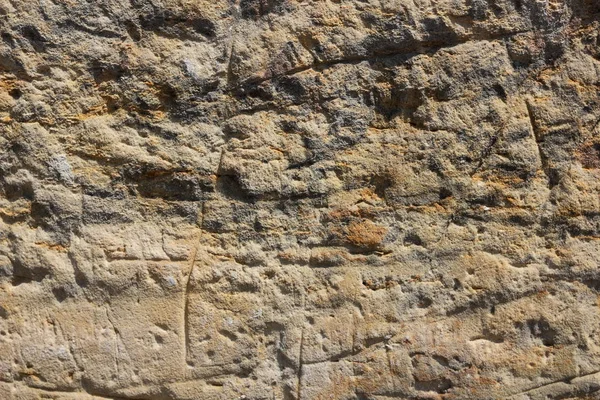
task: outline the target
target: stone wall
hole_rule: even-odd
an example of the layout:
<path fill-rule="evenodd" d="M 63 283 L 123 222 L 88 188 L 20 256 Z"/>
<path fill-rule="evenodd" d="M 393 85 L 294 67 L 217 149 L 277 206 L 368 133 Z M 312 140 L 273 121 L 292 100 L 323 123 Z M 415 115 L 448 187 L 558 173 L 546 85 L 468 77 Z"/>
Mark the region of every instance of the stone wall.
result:
<path fill-rule="evenodd" d="M 600 94 L 600 2 L 589 0 L 0 0 L 0 399 L 292 400 L 491 399 L 583 398 L 600 392 Z"/>

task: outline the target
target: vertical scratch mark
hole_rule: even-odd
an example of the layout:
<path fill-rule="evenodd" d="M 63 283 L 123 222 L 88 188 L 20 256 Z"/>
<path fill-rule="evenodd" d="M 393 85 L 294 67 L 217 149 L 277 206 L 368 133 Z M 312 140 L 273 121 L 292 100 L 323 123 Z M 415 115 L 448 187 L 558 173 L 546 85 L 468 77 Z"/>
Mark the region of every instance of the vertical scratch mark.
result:
<path fill-rule="evenodd" d="M 356 347 L 356 337 L 357 333 L 356 328 L 356 314 L 354 313 L 352 314 L 353 324 L 352 340 L 352 344 L 351 351 L 354 356 L 357 352 Z"/>
<path fill-rule="evenodd" d="M 235 42 L 232 41 L 230 48 L 228 61 L 226 81 L 228 85 L 232 85 L 233 79 L 234 81 L 233 66 L 233 60 L 235 49 Z"/>
<path fill-rule="evenodd" d="M 61 336 L 63 340 L 67 342 L 69 352 L 78 371 L 84 371 L 84 369 L 80 364 L 80 362 L 76 356 L 76 352 L 74 351 L 74 347 L 75 339 L 68 338 L 65 334 L 64 330 L 61 323 L 57 321 L 58 328 L 61 333 Z"/>
<path fill-rule="evenodd" d="M 301 293 L 300 302 L 301 300 L 301 306 L 303 313 L 303 324 L 301 334 L 299 352 L 298 360 L 297 379 L 297 391 L 296 400 L 301 400 L 302 396 L 302 387 L 303 365 L 303 357 L 305 334 L 305 330 L 306 328 L 304 320 L 306 313 L 306 293 Z"/>
<path fill-rule="evenodd" d="M 352 323 L 353 327 L 352 334 L 352 344 L 351 351 L 352 355 L 356 355 L 358 352 L 356 348 L 356 339 L 357 333 L 356 326 L 356 313 L 352 312 Z M 357 392 L 356 373 L 356 368 L 355 359 L 351 360 L 352 364 L 352 374 L 353 374 L 352 378 L 354 389 L 355 396 Z"/>
<path fill-rule="evenodd" d="M 305 331 L 304 326 L 302 329 L 300 341 L 299 359 L 298 363 L 297 380 L 297 397 L 296 395 L 297 400 L 301 400 L 301 394 L 302 384 L 303 362 L 302 363 L 303 357 L 303 353 L 304 341 Z"/>
<path fill-rule="evenodd" d="M 107 319 L 111 325 L 113 331 L 115 335 L 115 356 L 114 354 L 117 376 L 117 381 L 121 380 L 120 379 L 120 353 L 119 346 L 121 341 L 122 341 L 119 330 L 117 329 L 111 316 L 109 312 L 108 305 L 105 308 Z"/>
<path fill-rule="evenodd" d="M 200 246 L 203 233 L 204 217 L 204 203 L 202 203 L 201 210 L 200 230 L 196 244 L 192 252 L 190 262 L 185 290 L 184 299 L 184 351 L 185 363 L 192 368 L 194 363 L 189 361 L 190 336 L 189 329 L 189 297 L 191 286 L 191 282 L 198 250 Z"/>
<path fill-rule="evenodd" d="M 532 128 L 532 132 L 535 140 L 538 145 L 541 141 L 542 142 L 541 138 L 539 134 L 539 127 L 536 122 L 534 117 L 533 108 L 529 100 L 526 100 L 525 103 L 527 111 L 530 124 Z"/>
<path fill-rule="evenodd" d="M 71 356 L 75 365 L 75 366 L 79 372 L 83 372 L 84 370 L 84 368 L 82 367 L 74 349 L 74 346 L 72 342 L 70 341 L 68 344 L 68 349 Z"/>
<path fill-rule="evenodd" d="M 532 130 L 533 137 L 535 141 L 542 169 L 548 180 L 548 184 L 549 188 L 552 188 L 553 184 L 550 177 L 548 167 L 549 167 L 547 157 L 544 155 L 540 145 L 540 143 L 544 143 L 540 133 L 540 128 L 535 119 L 532 106 L 529 100 L 526 100 L 525 103 L 528 115 L 529 120 Z"/>
<path fill-rule="evenodd" d="M 393 369 L 390 353 L 390 346 L 386 342 L 385 346 L 386 354 L 390 375 L 392 382 L 393 391 L 396 392 L 396 386 L 395 375 Z"/>

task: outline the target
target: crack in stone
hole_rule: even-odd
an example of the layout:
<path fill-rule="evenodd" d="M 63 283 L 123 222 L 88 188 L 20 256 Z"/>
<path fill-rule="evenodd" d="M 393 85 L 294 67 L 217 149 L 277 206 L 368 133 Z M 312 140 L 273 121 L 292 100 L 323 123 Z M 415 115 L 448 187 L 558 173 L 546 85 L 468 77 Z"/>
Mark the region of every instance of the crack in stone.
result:
<path fill-rule="evenodd" d="M 520 395 L 532 393 L 541 389 L 554 385 L 561 383 L 571 384 L 573 380 L 582 378 L 586 378 L 595 375 L 600 374 L 600 370 L 599 370 L 583 375 L 576 375 L 568 377 L 563 378 L 531 388 L 530 389 L 513 394 L 510 398 L 514 398 Z M 600 390 L 600 389 L 594 390 L 596 391 Z M 574 390 L 577 388 L 573 388 Z"/>
<path fill-rule="evenodd" d="M 189 360 L 190 344 L 189 317 L 189 297 L 191 289 L 192 273 L 193 275 L 197 254 L 202 241 L 202 239 L 204 232 L 204 220 L 205 210 L 204 206 L 205 204 L 203 201 L 201 208 L 201 220 L 199 226 L 200 230 L 196 244 L 191 255 L 190 264 L 184 295 L 184 310 L 183 321 L 184 325 L 183 329 L 184 337 L 184 361 L 187 366 L 193 368 L 194 364 Z"/>

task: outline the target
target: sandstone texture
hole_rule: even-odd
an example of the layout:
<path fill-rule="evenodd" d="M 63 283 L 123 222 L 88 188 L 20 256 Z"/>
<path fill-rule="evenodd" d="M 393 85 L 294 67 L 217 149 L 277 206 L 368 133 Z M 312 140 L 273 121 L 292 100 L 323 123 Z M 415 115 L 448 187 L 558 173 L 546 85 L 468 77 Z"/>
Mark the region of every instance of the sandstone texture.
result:
<path fill-rule="evenodd" d="M 600 2 L 593 0 L 0 0 L 0 399 L 262 400 L 537 399 L 600 398 Z"/>

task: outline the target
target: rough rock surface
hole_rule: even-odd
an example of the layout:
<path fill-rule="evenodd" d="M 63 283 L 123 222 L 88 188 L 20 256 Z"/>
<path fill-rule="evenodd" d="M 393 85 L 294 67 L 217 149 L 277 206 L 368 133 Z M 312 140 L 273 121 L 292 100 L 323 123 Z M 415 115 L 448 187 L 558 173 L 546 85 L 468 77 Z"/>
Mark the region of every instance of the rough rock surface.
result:
<path fill-rule="evenodd" d="M 546 399 L 594 397 L 600 390 L 600 95 L 600 2 L 591 0 L 0 0 L 0 399 L 285 399 Z"/>

